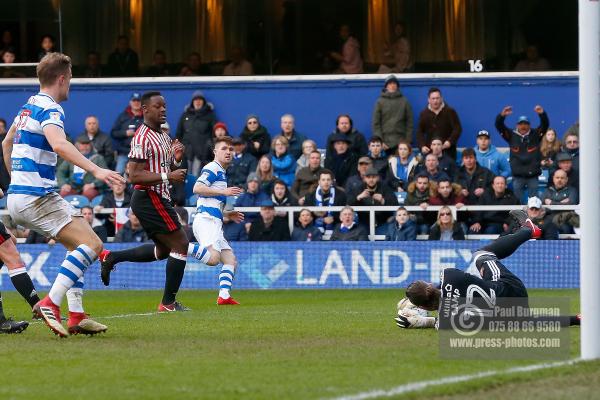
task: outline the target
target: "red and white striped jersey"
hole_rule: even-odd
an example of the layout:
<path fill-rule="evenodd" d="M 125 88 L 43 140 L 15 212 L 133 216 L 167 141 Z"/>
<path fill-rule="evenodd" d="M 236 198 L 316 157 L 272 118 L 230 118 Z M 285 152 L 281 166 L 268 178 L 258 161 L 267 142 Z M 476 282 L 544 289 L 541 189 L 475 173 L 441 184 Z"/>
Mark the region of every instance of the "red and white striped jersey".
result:
<path fill-rule="evenodd" d="M 167 134 L 162 132 L 156 132 L 145 124 L 141 124 L 138 128 L 131 142 L 131 149 L 128 157 L 131 159 L 145 160 L 145 170 L 156 173 L 169 173 L 171 170 L 171 163 L 173 159 L 173 154 L 171 146 L 171 137 Z M 164 198 L 170 200 L 169 188 L 167 183 L 163 182 L 157 185 L 151 186 L 135 185 L 133 189 L 152 190 Z"/>

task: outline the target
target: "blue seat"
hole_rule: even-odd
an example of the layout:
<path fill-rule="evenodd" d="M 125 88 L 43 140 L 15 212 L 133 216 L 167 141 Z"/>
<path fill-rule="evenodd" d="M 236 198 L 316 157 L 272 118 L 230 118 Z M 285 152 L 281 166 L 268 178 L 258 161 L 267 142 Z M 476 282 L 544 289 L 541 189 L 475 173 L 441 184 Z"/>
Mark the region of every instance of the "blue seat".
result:
<path fill-rule="evenodd" d="M 101 202 L 103 198 L 103 195 L 99 195 L 95 197 L 94 197 L 90 203 L 91 207 L 96 207 L 94 206 L 100 205 Z"/>
<path fill-rule="evenodd" d="M 84 207 L 89 206 L 90 202 L 89 201 L 85 196 L 79 195 L 70 195 L 63 198 L 74 207 L 76 208 L 80 208 Z"/>
<path fill-rule="evenodd" d="M 5 209 L 7 206 L 7 199 L 6 194 L 4 197 L 0 198 L 0 207 L 1 209 Z"/>
<path fill-rule="evenodd" d="M 399 205 L 404 205 L 405 200 L 407 196 L 407 192 L 405 191 L 401 192 L 395 192 L 397 199 Z"/>
<path fill-rule="evenodd" d="M 186 175 L 185 184 L 185 197 L 189 199 L 190 197 L 194 195 L 193 190 L 193 188 L 198 178 L 191 174 Z"/>
<path fill-rule="evenodd" d="M 187 206 L 194 207 L 195 207 L 197 203 L 198 195 L 196 194 L 191 195 L 193 196 L 188 197 Z"/>

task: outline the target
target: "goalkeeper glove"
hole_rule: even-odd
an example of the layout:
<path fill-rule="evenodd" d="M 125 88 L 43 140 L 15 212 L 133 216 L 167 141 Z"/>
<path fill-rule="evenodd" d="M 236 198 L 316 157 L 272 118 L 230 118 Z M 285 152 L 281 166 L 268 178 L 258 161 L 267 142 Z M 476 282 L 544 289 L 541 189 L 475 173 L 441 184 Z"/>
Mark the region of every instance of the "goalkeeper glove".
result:
<path fill-rule="evenodd" d="M 400 312 L 395 319 L 397 326 L 401 328 L 407 329 L 411 329 L 434 328 L 436 320 L 436 317 L 425 317 L 420 315 L 416 313 L 404 312 Z"/>

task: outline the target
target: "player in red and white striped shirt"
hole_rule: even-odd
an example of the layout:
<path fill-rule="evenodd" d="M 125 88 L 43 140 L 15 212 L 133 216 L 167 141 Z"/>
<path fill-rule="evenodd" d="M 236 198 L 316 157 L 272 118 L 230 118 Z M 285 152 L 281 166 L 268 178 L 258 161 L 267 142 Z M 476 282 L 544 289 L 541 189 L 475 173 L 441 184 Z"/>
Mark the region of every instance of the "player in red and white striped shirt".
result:
<path fill-rule="evenodd" d="M 184 311 L 189 310 L 175 299 L 182 281 L 187 258 L 188 240 L 171 203 L 168 183 L 184 182 L 186 175 L 186 169 L 171 170 L 171 166 L 180 167 L 184 152 L 184 147 L 178 140 L 172 141 L 169 135 L 161 131 L 161 126 L 166 120 L 166 103 L 160 92 L 148 92 L 143 95 L 141 100 L 144 119 L 144 123 L 138 128 L 132 141 L 129 156 L 128 170 L 129 178 L 135 189 L 131 201 L 131 208 L 140 221 L 142 226 L 154 243 L 140 246 L 121 251 L 105 251 L 100 254 L 102 280 L 105 285 L 109 284 L 110 274 L 116 263 L 124 261 L 135 262 L 149 262 L 167 258 L 165 287 L 162 301 L 158 307 L 158 312 Z"/>

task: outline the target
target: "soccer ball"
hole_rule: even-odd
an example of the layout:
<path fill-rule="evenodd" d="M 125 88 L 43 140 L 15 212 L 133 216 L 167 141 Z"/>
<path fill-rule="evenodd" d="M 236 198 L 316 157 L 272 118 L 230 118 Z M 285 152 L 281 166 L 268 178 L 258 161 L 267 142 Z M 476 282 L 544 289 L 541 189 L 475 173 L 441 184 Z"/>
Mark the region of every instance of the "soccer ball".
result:
<path fill-rule="evenodd" d="M 403 314 L 404 316 L 417 315 L 423 317 L 427 317 L 429 312 L 412 304 L 409 299 L 405 297 L 398 302 L 397 307 L 397 311 L 398 315 Z"/>

